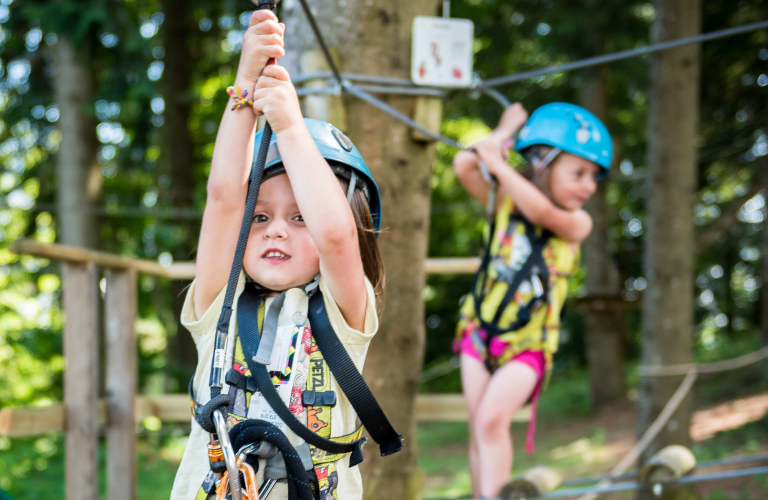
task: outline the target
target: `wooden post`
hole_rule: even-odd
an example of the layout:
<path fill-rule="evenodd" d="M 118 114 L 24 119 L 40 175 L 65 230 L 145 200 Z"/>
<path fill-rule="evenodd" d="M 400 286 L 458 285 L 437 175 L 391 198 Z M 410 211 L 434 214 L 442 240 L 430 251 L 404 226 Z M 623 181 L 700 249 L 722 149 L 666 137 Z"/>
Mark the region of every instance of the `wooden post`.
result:
<path fill-rule="evenodd" d="M 344 132 L 348 130 L 345 107 L 341 96 L 323 95 L 308 95 L 303 97 L 301 105 L 304 116 L 329 122 Z M 300 59 L 300 70 L 302 74 L 308 74 L 324 72 L 330 72 L 330 68 L 321 50 L 313 49 L 302 53 Z M 328 83 L 323 80 L 314 80 L 305 83 L 304 88 L 326 87 Z M 336 56 L 336 51 L 332 48 L 332 54 Z M 338 65 L 338 57 L 334 58 Z"/>
<path fill-rule="evenodd" d="M 97 272 L 94 264 L 75 264 L 65 263 L 63 269 L 65 325 L 64 330 L 63 351 L 67 365 L 64 376 L 64 386 L 66 445 L 65 475 L 67 500 L 98 500 L 98 463 L 97 459 L 98 431 L 97 399 L 98 377 L 97 353 L 98 349 L 98 313 Z"/>
<path fill-rule="evenodd" d="M 136 316 L 136 271 L 117 271 L 111 270 L 106 272 L 107 285 L 105 301 L 107 370 L 106 371 L 106 394 L 108 418 L 107 441 L 107 497 L 111 500 L 136 500 L 136 427 L 134 414 L 137 385 L 137 348 L 134 327 Z"/>

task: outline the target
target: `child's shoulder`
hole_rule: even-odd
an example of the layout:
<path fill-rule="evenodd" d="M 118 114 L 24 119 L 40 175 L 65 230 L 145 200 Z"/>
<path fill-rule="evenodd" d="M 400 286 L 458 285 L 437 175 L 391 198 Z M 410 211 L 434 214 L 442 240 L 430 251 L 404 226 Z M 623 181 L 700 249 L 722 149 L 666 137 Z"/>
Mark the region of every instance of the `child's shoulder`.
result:
<path fill-rule="evenodd" d="M 334 329 L 342 343 L 362 344 L 368 344 L 378 330 L 378 316 L 376 308 L 376 296 L 372 285 L 369 280 L 365 277 L 365 284 L 367 300 L 364 324 L 362 331 L 356 330 L 349 326 L 344 317 L 339 307 L 333 298 L 329 288 L 326 283 L 321 277 L 319 288 L 322 293 L 327 312 L 331 325 Z"/>

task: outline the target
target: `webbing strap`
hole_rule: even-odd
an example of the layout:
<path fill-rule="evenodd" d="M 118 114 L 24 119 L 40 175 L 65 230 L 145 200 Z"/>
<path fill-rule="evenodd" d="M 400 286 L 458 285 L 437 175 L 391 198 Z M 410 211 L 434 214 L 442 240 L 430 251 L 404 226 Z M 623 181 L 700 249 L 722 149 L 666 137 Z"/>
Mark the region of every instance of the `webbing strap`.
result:
<path fill-rule="evenodd" d="M 262 334 L 260 338 L 260 344 L 254 360 L 256 362 L 266 366 L 269 365 L 276 337 L 279 315 L 284 303 L 287 291 L 283 291 L 274 299 L 263 322 Z"/>
<path fill-rule="evenodd" d="M 338 384 L 350 402 L 364 426 L 373 439 L 380 447 L 381 456 L 386 456 L 402 450 L 403 446 L 402 442 L 403 437 L 395 431 L 369 387 L 354 364 L 330 323 L 325 306 L 322 294 L 319 290 L 309 298 L 309 320 L 316 343 Z"/>
<path fill-rule="evenodd" d="M 299 437 L 311 445 L 335 454 L 339 453 L 344 454 L 351 452 L 350 461 L 350 468 L 363 461 L 362 446 L 367 438 L 362 438 L 349 443 L 341 443 L 319 436 L 310 430 L 293 415 L 275 389 L 265 365 L 256 362 L 252 359 L 257 353 L 260 342 L 258 324 L 258 312 L 261 298 L 258 292 L 252 284 L 247 284 L 238 301 L 237 316 L 238 330 L 244 355 L 252 376 L 255 380 L 258 389 L 272 409 L 285 424 Z"/>
<path fill-rule="evenodd" d="M 491 250 L 495 229 L 495 220 L 491 225 L 489 241 L 479 269 L 475 276 L 472 288 L 473 302 L 476 317 L 480 325 L 488 334 L 486 341 L 489 342 L 492 337 L 520 329 L 530 321 L 530 315 L 532 310 L 541 297 L 534 295 L 528 303 L 520 307 L 516 321 L 503 330 L 498 325 L 502 315 L 512 300 L 518 289 L 524 280 L 531 277 L 532 269 L 537 265 L 542 277 L 542 285 L 544 289 L 544 297 L 548 296 L 549 280 L 549 273 L 543 258 L 543 251 L 550 234 L 545 230 L 540 237 L 536 235 L 534 226 L 521 215 L 517 215 L 525 227 L 527 237 L 531 245 L 531 252 L 521 268 L 516 273 L 505 294 L 497 308 L 491 322 L 486 322 L 483 318 L 481 312 L 481 306 L 487 294 L 480 292 L 486 286 L 485 282 L 491 259 Z M 510 213 L 509 227 L 513 226 L 513 214 Z"/>

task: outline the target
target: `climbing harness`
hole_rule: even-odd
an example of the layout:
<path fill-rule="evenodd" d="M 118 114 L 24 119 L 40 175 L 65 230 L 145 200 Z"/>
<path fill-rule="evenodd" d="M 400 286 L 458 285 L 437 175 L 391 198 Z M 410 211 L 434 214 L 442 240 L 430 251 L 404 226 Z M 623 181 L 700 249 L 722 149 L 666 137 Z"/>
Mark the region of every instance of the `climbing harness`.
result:
<path fill-rule="evenodd" d="M 493 259 L 494 236 L 496 229 L 496 220 L 491 222 L 489 237 L 480 267 L 474 278 L 471 291 L 475 316 L 480 327 L 487 335 L 482 339 L 477 329 L 473 334 L 473 341 L 481 352 L 488 349 L 492 338 L 521 329 L 529 323 L 535 309 L 549 300 L 549 270 L 544 258 L 543 252 L 547 242 L 552 235 L 549 231 L 539 230 L 521 214 L 510 210 L 507 228 L 502 239 L 519 238 L 524 236 L 528 243 L 529 251 L 523 262 L 504 262 L 500 259 Z M 533 293 L 530 299 L 520 306 L 515 321 L 503 328 L 499 326 L 503 314 L 512 301 L 523 283 L 529 283 Z M 481 313 L 481 308 L 490 290 L 497 283 L 504 283 L 507 287 L 505 293 L 495 309 L 491 321 L 485 321 Z M 522 235 L 518 230 L 519 225 L 523 225 Z M 491 270 L 496 276 L 489 280 Z"/>
<path fill-rule="evenodd" d="M 230 334 L 233 305 L 259 189 L 264 178 L 281 172 L 282 160 L 269 123 L 255 135 L 255 151 L 244 215 L 215 338 L 209 383 L 212 398 L 205 406 L 195 403 L 192 382 L 189 388 L 195 420 L 212 436 L 208 447 L 211 470 L 204 480 L 198 498 L 265 499 L 278 480 L 287 480 L 289 500 L 312 500 L 314 482 L 318 491 L 327 488 L 323 498 L 335 498 L 335 484 L 330 484 L 336 462 L 350 453 L 350 468 L 363 461 L 362 446 L 366 441 L 361 428 L 346 436 L 330 438 L 330 415 L 337 396 L 331 389 L 331 374 L 384 456 L 402 450 L 402 436 L 395 431 L 333 329 L 319 287 L 319 275 L 301 289 L 307 302 L 306 314 L 296 312 L 289 337 L 291 345 L 284 344 L 285 334 L 278 340 L 278 316 L 291 290 L 280 292 L 267 310 L 264 289 L 248 279 L 237 305 L 237 336 Z M 330 124 L 316 120 L 304 119 L 316 145 L 336 174 L 349 180 L 347 199 L 351 202 L 355 188 L 361 189 L 366 196 L 376 231 L 380 229 L 380 196 L 377 186 L 359 152 L 346 136 Z M 307 386 L 297 403 L 306 407 L 309 428 L 297 419 L 285 400 L 285 387 L 294 398 L 291 362 L 300 346 L 311 350 Z M 289 360 L 280 370 L 272 371 L 272 352 L 278 342 L 288 350 Z M 226 373 L 228 343 L 241 347 L 246 366 L 237 363 Z M 255 485 L 259 458 L 266 459 L 264 484 L 258 492 Z M 278 420 L 306 443 L 294 447 L 280 428 Z M 236 99 L 234 109 L 247 105 L 246 93 L 232 87 L 229 94 Z M 253 408 L 269 417 L 270 421 L 248 417 Z M 275 4 L 269 0 L 259 0 L 259 9 L 274 9 Z M 305 336 L 312 339 L 311 346 L 304 344 Z M 226 394 L 222 393 L 225 381 L 229 388 Z M 314 480 L 306 471 L 314 471 Z M 280 392 L 274 387 L 281 384 Z M 304 326 L 306 320 L 312 328 Z"/>

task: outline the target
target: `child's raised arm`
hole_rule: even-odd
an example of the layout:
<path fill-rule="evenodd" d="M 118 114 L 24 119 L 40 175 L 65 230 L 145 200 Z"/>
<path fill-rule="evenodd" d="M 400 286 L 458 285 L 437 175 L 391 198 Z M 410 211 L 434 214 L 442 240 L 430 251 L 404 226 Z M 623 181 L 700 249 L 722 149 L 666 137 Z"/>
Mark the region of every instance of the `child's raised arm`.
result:
<path fill-rule="evenodd" d="M 454 157 L 453 164 L 458 178 L 469 194 L 483 205 L 487 204 L 489 189 L 489 184 L 481 173 L 479 166 L 479 159 L 476 151 L 465 150 L 460 152 Z M 500 145 L 511 138 L 527 122 L 528 114 L 520 103 L 514 103 L 505 110 L 497 126 L 485 140 L 494 142 Z M 503 200 L 499 199 L 499 203 Z"/>
<path fill-rule="evenodd" d="M 221 121 L 216 140 L 207 187 L 207 200 L 203 218 L 197 254 L 196 287 L 194 299 L 195 312 L 198 317 L 202 316 L 226 284 L 235 250 L 244 211 L 253 149 L 252 143 L 257 116 L 248 110 L 229 111 L 234 100 L 230 99 Z M 267 10 L 258 10 L 252 14 L 249 27 L 245 33 L 239 66 L 234 85 L 248 92 L 248 98 L 252 96 L 257 81 L 269 58 L 277 58 L 284 56 L 283 41 L 284 27 L 278 23 L 275 15 Z"/>
<path fill-rule="evenodd" d="M 511 196 L 518 208 L 532 224 L 543 227 L 547 229 L 568 243 L 577 245 L 582 243 L 589 235 L 592 229 L 592 219 L 586 211 L 580 208 L 575 210 L 568 210 L 558 207 L 537 187 L 517 171 L 509 166 L 504 159 L 501 145 L 497 144 L 493 141 L 486 140 L 479 143 L 475 147 L 479 157 L 483 160 L 490 173 L 498 179 L 498 191 L 501 199 L 506 195 Z"/>
<path fill-rule="evenodd" d="M 454 166 L 458 177 L 465 189 L 476 199 L 486 205 L 490 186 L 480 172 L 479 161 L 483 161 L 489 172 L 497 178 L 498 192 L 497 203 L 502 203 L 506 195 L 511 196 L 519 209 L 533 224 L 546 228 L 568 243 L 579 244 L 590 234 L 592 227 L 591 217 L 582 209 L 571 211 L 562 209 L 553 203 L 543 192 L 527 179 L 507 164 L 503 143 L 525 125 L 528 115 L 520 103 L 515 103 L 504 112 L 497 128 L 485 139 L 474 145 L 474 151 L 461 151 L 454 159 Z"/>
<path fill-rule="evenodd" d="M 286 70 L 282 67 L 276 65 L 265 68 L 254 92 L 254 111 L 264 113 L 277 139 L 277 144 L 301 214 L 320 255 L 320 271 L 342 313 L 350 327 L 361 331 L 364 325 L 367 300 L 364 271 L 359 248 L 357 228 L 353 214 L 337 178 L 316 146 L 303 120 L 297 95 Z"/>

